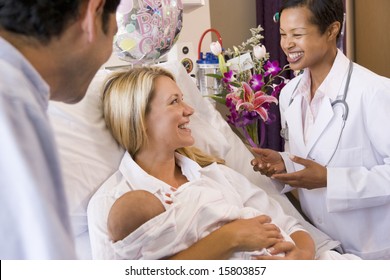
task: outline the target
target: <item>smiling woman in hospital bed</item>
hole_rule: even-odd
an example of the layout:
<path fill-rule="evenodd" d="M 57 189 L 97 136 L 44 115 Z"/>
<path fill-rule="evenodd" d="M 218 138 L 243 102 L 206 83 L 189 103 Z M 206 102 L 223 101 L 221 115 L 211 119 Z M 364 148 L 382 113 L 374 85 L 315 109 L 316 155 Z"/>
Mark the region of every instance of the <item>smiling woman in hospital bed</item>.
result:
<path fill-rule="evenodd" d="M 57 140 L 64 173 L 64 177 L 70 209 L 70 214 L 79 258 L 86 259 L 96 258 L 103 259 L 111 259 L 115 257 L 111 249 L 112 243 L 108 237 L 107 228 L 107 216 L 111 206 L 115 202 L 114 198 L 104 201 L 91 203 L 90 214 L 87 221 L 87 206 L 90 199 L 104 181 L 117 170 L 125 151 L 116 142 L 106 127 L 102 114 L 101 94 L 101 87 L 110 71 L 100 70 L 90 86 L 85 99 L 79 104 L 71 106 L 51 101 L 49 112 Z M 229 167 L 242 174 L 248 181 L 253 182 L 279 204 L 284 212 L 296 218 L 303 227 L 309 232 L 315 243 L 317 259 L 323 253 L 338 247 L 340 242 L 331 239 L 326 235 L 305 221 L 284 195 L 279 194 L 275 189 L 272 180 L 253 171 L 249 163 L 253 156 L 207 99 L 203 98 L 193 82 L 179 62 L 174 63 L 165 63 L 160 65 L 173 73 L 186 103 L 195 109 L 195 113 L 191 117 L 191 133 L 197 146 L 207 153 L 225 159 L 225 165 L 219 166 L 227 171 Z M 92 208 L 98 209 L 99 213 L 92 214 Z M 232 176 L 237 172 L 232 172 L 228 176 Z M 240 224 L 249 221 L 239 221 Z M 102 193 L 103 186 L 99 192 Z M 239 229 L 241 232 L 246 229 Z"/>
<path fill-rule="evenodd" d="M 265 248 L 273 247 L 275 253 L 285 252 L 289 259 L 314 259 L 314 242 L 294 218 L 284 215 L 281 207 L 267 196 L 265 192 L 249 183 L 244 177 L 221 164 L 216 164 L 222 161 L 193 148 L 194 140 L 189 129 L 194 109 L 184 102 L 183 96 L 172 75 L 164 69 L 155 67 L 153 68 L 138 68 L 128 71 L 115 73 L 107 79 L 103 92 L 103 111 L 106 122 L 114 137 L 126 150 L 118 171 L 99 189 L 90 202 L 89 211 L 91 236 L 98 225 L 102 230 L 106 230 L 102 221 L 107 223 L 107 211 L 100 211 L 102 203 L 109 205 L 121 195 L 130 191 L 144 189 L 150 191 L 163 202 L 167 193 L 171 194 L 184 188 L 199 188 L 206 185 L 211 189 L 203 191 L 208 200 L 202 204 L 213 203 L 217 214 L 218 201 L 225 199 L 228 205 L 240 207 L 251 206 L 263 213 L 270 213 L 273 221 L 277 221 L 296 243 L 282 242 L 282 237 L 278 228 L 270 223 L 271 219 L 265 216 L 260 216 L 249 219 L 232 221 L 202 238 L 202 234 L 194 238 L 189 234 L 179 235 L 179 227 L 170 227 L 154 240 L 152 246 L 146 242 L 140 246 L 151 247 L 159 251 L 167 245 L 165 235 L 176 235 L 182 245 L 161 252 L 159 258 L 170 257 L 181 259 L 229 259 L 233 252 L 259 250 Z M 215 223 L 222 222 L 224 214 L 228 220 L 229 211 L 221 214 L 221 218 L 216 218 L 205 213 L 203 218 Z M 133 242 L 123 242 L 121 247 L 133 248 Z M 188 213 L 188 219 L 192 220 L 195 213 Z M 193 195 L 194 205 L 200 201 Z M 99 247 L 100 244 L 92 243 L 92 248 Z M 186 226 L 192 227 L 198 224 L 194 223 Z M 208 225 L 201 225 L 200 231 Z M 168 223 L 172 224 L 173 215 Z M 175 200 L 171 205 L 175 207 Z"/>

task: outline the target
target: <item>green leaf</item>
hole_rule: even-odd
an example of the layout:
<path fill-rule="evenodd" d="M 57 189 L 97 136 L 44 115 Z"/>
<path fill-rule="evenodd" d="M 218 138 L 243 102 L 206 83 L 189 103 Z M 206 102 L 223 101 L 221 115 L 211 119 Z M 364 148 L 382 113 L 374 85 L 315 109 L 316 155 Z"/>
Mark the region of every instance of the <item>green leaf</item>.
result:
<path fill-rule="evenodd" d="M 219 74 L 210 73 L 205 75 L 211 77 L 218 79 L 222 79 L 223 77 L 223 76 Z"/>
<path fill-rule="evenodd" d="M 228 83 L 235 87 L 239 88 L 243 85 L 240 84 L 242 83 L 236 82 L 232 81 L 234 82 L 230 82 Z"/>
<path fill-rule="evenodd" d="M 224 105 L 226 102 L 224 97 L 216 95 L 208 95 L 204 97 L 208 97 L 214 100 L 219 103 Z"/>

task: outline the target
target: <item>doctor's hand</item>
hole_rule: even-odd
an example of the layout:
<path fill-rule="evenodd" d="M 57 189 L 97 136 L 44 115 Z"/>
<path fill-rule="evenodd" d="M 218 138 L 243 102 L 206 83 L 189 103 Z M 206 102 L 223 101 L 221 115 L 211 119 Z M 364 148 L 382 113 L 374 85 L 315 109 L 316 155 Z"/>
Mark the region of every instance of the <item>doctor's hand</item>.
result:
<path fill-rule="evenodd" d="M 293 162 L 303 165 L 305 168 L 299 171 L 291 173 L 278 174 L 274 174 L 270 177 L 290 186 L 294 187 L 310 189 L 322 188 L 327 186 L 327 168 L 319 164 L 314 161 L 295 156 L 290 157 Z"/>
<path fill-rule="evenodd" d="M 286 172 L 285 164 L 279 152 L 270 149 L 252 148 L 252 151 L 257 155 L 251 162 L 254 171 L 258 171 L 262 174 L 270 177 L 275 174 Z"/>

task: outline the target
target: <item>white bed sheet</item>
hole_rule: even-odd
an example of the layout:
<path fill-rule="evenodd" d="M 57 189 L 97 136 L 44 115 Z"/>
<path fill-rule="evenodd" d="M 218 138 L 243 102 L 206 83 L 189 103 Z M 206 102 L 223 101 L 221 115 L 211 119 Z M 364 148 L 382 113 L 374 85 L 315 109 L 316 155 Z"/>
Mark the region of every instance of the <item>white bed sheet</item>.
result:
<path fill-rule="evenodd" d="M 110 71 L 100 70 L 92 82 L 85 97 L 80 103 L 73 105 L 55 102 L 50 102 L 48 113 L 55 133 L 62 165 L 71 221 L 74 233 L 78 255 L 79 259 L 91 259 L 91 251 L 89 243 L 87 219 L 87 207 L 89 199 L 102 183 L 116 170 L 124 151 L 118 146 L 105 126 L 102 114 L 100 94 L 102 82 Z M 286 197 L 277 191 L 275 183 L 268 178 L 253 171 L 249 161 L 254 157 L 236 134 L 232 130 L 221 115 L 215 108 L 210 100 L 202 96 L 193 81 L 180 62 L 171 62 L 158 65 L 169 70 L 175 75 L 177 82 L 183 93 L 185 101 L 193 107 L 196 111 L 191 120 L 191 126 L 197 146 L 208 152 L 217 154 L 225 159 L 227 165 L 240 172 L 256 185 L 260 186 L 281 204 L 285 212 L 299 219 L 314 238 L 319 253 L 336 247 L 340 244 L 306 222 Z"/>

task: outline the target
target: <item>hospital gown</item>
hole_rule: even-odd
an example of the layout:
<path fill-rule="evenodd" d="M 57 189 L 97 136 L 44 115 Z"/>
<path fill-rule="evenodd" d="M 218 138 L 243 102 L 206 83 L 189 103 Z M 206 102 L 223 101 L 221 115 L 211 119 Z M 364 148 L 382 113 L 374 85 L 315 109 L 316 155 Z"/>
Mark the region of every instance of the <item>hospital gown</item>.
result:
<path fill-rule="evenodd" d="M 176 234 L 182 234 L 176 238 L 180 241 L 176 248 L 165 250 L 164 246 L 170 246 L 161 241 L 165 236 L 159 236 L 160 240 L 152 245 L 154 250 L 161 247 L 160 251 L 148 253 L 147 258 L 160 258 L 187 248 L 194 242 L 206 235 L 215 228 L 239 216 L 239 209 L 244 206 L 254 208 L 259 214 L 264 213 L 272 218 L 272 222 L 276 224 L 289 235 L 298 230 L 304 230 L 295 218 L 285 214 L 279 204 L 268 196 L 262 189 L 252 184 L 243 176 L 232 169 L 216 163 L 202 169 L 196 162 L 176 153 L 177 162 L 189 182 L 180 188 L 191 187 L 195 188 L 199 187 L 198 198 L 202 192 L 210 193 L 208 200 L 222 199 L 224 204 L 232 205 L 231 209 L 215 207 L 215 215 L 212 207 L 205 207 L 210 220 L 217 221 L 213 224 L 208 221 L 202 221 L 201 217 L 197 218 L 199 225 L 192 227 L 191 218 L 197 215 L 192 212 L 195 206 L 204 211 L 200 205 L 190 205 L 187 213 L 183 212 L 180 220 L 185 223 L 185 215 L 187 215 L 187 230 L 185 225 Z M 106 259 L 127 258 L 131 254 L 124 253 L 119 256 L 112 246 L 112 242 L 108 239 L 107 220 L 109 211 L 115 200 L 128 191 L 142 189 L 153 193 L 163 201 L 166 193 L 171 192 L 171 186 L 149 175 L 134 162 L 128 153 L 126 153 L 117 172 L 111 176 L 93 196 L 88 207 L 88 220 L 93 258 L 98 259 Z M 171 215 L 179 211 L 174 211 L 174 207 L 167 210 L 166 215 Z M 170 224 L 175 224 L 175 220 L 173 215 L 170 220 Z M 207 231 L 198 226 L 206 225 Z M 180 195 L 180 189 L 175 195 Z M 135 258 L 142 258 L 136 254 Z M 222 218 L 226 214 L 226 219 Z M 132 246 L 128 246 L 129 251 Z"/>
<path fill-rule="evenodd" d="M 244 207 L 239 198 L 232 198 L 238 194 L 235 188 L 230 185 L 223 185 L 202 174 L 200 179 L 184 184 L 177 191 L 170 193 L 173 204 L 165 204 L 166 211 L 147 222 L 125 238 L 112 244 L 113 249 L 118 259 L 159 259 L 173 255 L 189 247 L 196 242 L 206 236 L 226 223 L 237 219 L 246 218 L 251 218 L 263 214 L 256 209 L 251 207 Z M 263 248 L 262 250 L 251 252 L 237 252 L 230 259 L 250 259 L 254 255 L 270 255 L 267 250 Z M 294 241 L 282 230 L 281 231 L 285 240 L 292 242 Z"/>

